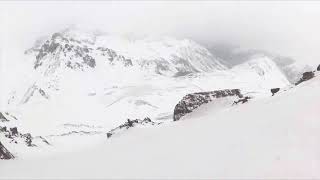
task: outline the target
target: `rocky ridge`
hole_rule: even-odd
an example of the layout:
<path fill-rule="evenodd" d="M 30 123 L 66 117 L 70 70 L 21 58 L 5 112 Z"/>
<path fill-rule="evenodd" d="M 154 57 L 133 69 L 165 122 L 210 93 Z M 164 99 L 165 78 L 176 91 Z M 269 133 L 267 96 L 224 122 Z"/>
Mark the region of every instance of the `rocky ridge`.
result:
<path fill-rule="evenodd" d="M 210 102 L 216 100 L 214 99 L 222 98 L 230 96 L 235 96 L 239 98 L 243 98 L 243 94 L 242 96 L 240 89 L 226 89 L 224 90 L 219 90 L 207 92 L 200 92 L 196 93 L 188 94 L 182 98 L 182 100 L 175 106 L 174 110 L 173 119 L 174 121 L 178 121 L 180 118 L 196 109 L 202 105 Z"/>

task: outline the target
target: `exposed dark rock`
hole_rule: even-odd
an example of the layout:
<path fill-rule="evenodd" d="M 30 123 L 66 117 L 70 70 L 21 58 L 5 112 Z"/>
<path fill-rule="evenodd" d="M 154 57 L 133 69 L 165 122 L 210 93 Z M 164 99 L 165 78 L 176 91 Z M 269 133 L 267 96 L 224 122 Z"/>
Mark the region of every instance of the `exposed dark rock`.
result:
<path fill-rule="evenodd" d="M 102 133 L 99 131 L 85 131 L 79 130 L 81 131 L 73 131 L 65 133 L 63 133 L 57 136 L 66 136 L 74 134 L 83 135 L 93 135 Z"/>
<path fill-rule="evenodd" d="M 9 121 L 4 115 L 0 112 L 0 121 Z"/>
<path fill-rule="evenodd" d="M 38 90 L 41 95 L 42 96 L 46 98 L 47 99 L 49 99 L 49 97 L 43 89 L 39 88 Z"/>
<path fill-rule="evenodd" d="M 108 61 L 112 64 L 119 62 L 126 66 L 132 66 L 133 64 L 132 60 L 122 55 L 120 55 L 115 51 L 111 49 L 103 47 L 94 48 L 94 41 L 82 40 L 77 40 L 72 38 L 68 36 L 62 32 L 63 33 L 54 33 L 51 38 L 47 39 L 44 43 L 44 41 L 25 51 L 26 54 L 30 54 L 34 55 L 36 59 L 34 63 L 34 70 L 46 63 L 46 62 L 55 64 L 49 64 L 48 67 L 57 66 L 64 64 L 68 67 L 75 70 L 76 69 L 84 70 L 85 67 L 95 68 L 96 64 L 96 55 L 101 56 L 105 56 Z"/>
<path fill-rule="evenodd" d="M 38 136 L 38 139 L 39 137 L 42 141 L 43 142 L 47 144 L 47 145 L 51 145 L 46 139 L 41 136 Z"/>
<path fill-rule="evenodd" d="M 244 96 L 246 97 L 240 99 L 236 101 L 234 101 L 233 105 L 236 104 L 240 103 L 241 102 L 243 104 L 247 102 L 248 102 L 249 98 L 250 99 L 252 98 L 248 96 Z"/>
<path fill-rule="evenodd" d="M 64 55 L 64 57 L 67 57 L 67 53 L 70 58 L 63 59 L 65 64 L 69 67 L 73 69 L 79 68 L 82 69 L 84 65 L 87 65 L 92 68 L 95 67 L 95 62 L 94 58 L 90 56 L 90 51 L 91 53 L 92 48 L 89 48 L 85 45 L 81 44 L 81 41 L 77 41 L 71 38 L 71 39 L 66 38 L 62 33 L 53 33 L 52 38 L 48 40 L 37 48 L 32 48 L 26 51 L 26 53 L 31 53 L 35 52 L 36 60 L 34 64 L 34 69 L 36 69 L 40 66 L 42 65 L 45 60 L 45 57 L 50 55 L 49 59 L 50 58 L 57 58 L 57 56 L 59 56 L 58 58 L 64 58 L 60 55 Z M 83 60 L 83 64 L 80 64 L 74 60 L 74 57 L 81 57 Z"/>
<path fill-rule="evenodd" d="M 10 128 L 10 132 L 12 136 L 18 136 L 18 132 L 17 127 L 12 127 L 14 128 Z"/>
<path fill-rule="evenodd" d="M 13 115 L 7 112 L 4 113 L 0 112 L 0 122 L 7 122 L 13 120 L 18 120 L 16 119 L 18 118 Z"/>
<path fill-rule="evenodd" d="M 294 84 L 297 85 L 303 82 L 311 79 L 315 76 L 314 72 L 311 71 L 303 73 L 303 75 L 301 79 L 297 82 Z"/>
<path fill-rule="evenodd" d="M 320 71 L 320 64 L 317 68 L 317 71 Z"/>
<path fill-rule="evenodd" d="M 271 91 L 273 97 L 275 93 L 279 92 L 280 88 L 272 88 Z"/>
<path fill-rule="evenodd" d="M 94 58 L 88 55 L 85 55 L 83 58 L 84 63 L 93 68 L 94 67 L 96 66 L 96 63 Z"/>
<path fill-rule="evenodd" d="M 7 112 L 5 112 L 5 115 L 9 116 L 9 117 L 14 119 L 17 120 L 17 117 L 13 116 L 15 115 L 10 114 Z"/>
<path fill-rule="evenodd" d="M 109 62 L 112 64 L 116 62 L 116 61 L 119 62 L 123 63 L 126 66 L 132 66 L 133 64 L 131 59 L 126 58 L 122 55 L 117 54 L 114 50 L 107 48 L 102 47 L 98 47 L 97 50 L 101 51 L 101 55 L 107 57 Z"/>
<path fill-rule="evenodd" d="M 24 134 L 19 132 L 17 128 L 17 127 L 10 128 L 9 131 L 6 126 L 2 127 L 0 125 L 0 133 L 4 134 L 5 137 L 10 139 L 11 143 L 16 143 L 17 145 L 19 138 L 21 141 L 21 139 L 25 142 L 27 146 L 35 146 L 37 145 L 33 144 L 33 140 L 35 139 L 30 133 L 26 133 Z M 47 144 L 49 144 L 49 142 L 44 138 L 40 136 L 41 137 L 36 137 L 36 139 L 39 138 L 44 142 Z"/>
<path fill-rule="evenodd" d="M 228 89 L 224 90 L 220 90 L 207 92 L 202 92 L 189 94 L 183 97 L 183 98 L 175 107 L 174 111 L 173 120 L 176 121 L 186 114 L 191 112 L 203 104 L 213 101 L 214 99 L 221 98 L 229 96 L 236 96 L 240 98 L 244 97 L 243 96 L 240 91 L 239 89 Z"/>
<path fill-rule="evenodd" d="M 38 54 L 36 56 L 36 62 L 34 64 L 34 69 L 36 69 L 40 66 L 41 66 L 43 62 L 42 61 L 45 56 L 56 51 L 60 44 L 53 41 L 52 42 L 46 41 L 41 47 L 38 51 Z"/>
<path fill-rule="evenodd" d="M 7 127 L 0 127 L 0 132 L 8 132 Z"/>
<path fill-rule="evenodd" d="M 25 133 L 27 134 L 22 134 L 21 137 L 25 139 L 25 144 L 26 142 L 27 146 L 34 146 L 36 145 L 32 144 L 32 139 L 33 139 L 30 133 Z"/>
<path fill-rule="evenodd" d="M 142 120 L 138 119 L 132 120 L 128 119 L 126 120 L 128 121 L 123 124 L 113 129 L 108 132 L 107 133 L 107 138 L 109 138 L 116 133 L 119 133 L 120 131 L 128 129 L 134 127 L 138 125 L 159 125 L 162 123 L 160 122 L 155 122 L 151 120 L 151 119 L 147 117 L 148 118 L 146 118 Z"/>
<path fill-rule="evenodd" d="M 0 159 L 13 159 L 14 157 L 4 146 L 0 141 Z"/>

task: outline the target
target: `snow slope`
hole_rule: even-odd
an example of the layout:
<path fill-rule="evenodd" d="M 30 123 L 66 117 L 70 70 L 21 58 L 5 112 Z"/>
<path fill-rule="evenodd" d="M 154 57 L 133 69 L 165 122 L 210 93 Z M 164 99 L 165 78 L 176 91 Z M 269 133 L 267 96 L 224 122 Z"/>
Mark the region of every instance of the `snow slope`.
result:
<path fill-rule="evenodd" d="M 293 88 L 283 91 L 272 97 L 255 99 L 246 104 L 224 108 L 219 108 L 224 102 L 214 102 L 201 107 L 185 117 L 184 120 L 151 128 L 132 128 L 125 133 L 103 141 L 88 149 L 83 150 L 73 149 L 72 153 L 57 154 L 43 157 L 38 153 L 36 158 L 1 162 L 0 166 L 1 172 L 1 178 L 133 178 L 206 178 L 267 179 L 271 178 L 282 179 L 320 179 L 320 158 L 319 154 L 320 146 L 319 140 L 320 125 L 318 114 L 320 102 L 320 77 L 318 73 L 318 76 Z"/>

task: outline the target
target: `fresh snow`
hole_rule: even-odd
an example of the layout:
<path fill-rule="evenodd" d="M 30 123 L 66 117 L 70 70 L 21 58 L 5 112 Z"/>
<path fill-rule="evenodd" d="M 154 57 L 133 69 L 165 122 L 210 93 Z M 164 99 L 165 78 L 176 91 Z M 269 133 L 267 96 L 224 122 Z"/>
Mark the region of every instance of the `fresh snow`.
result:
<path fill-rule="evenodd" d="M 248 178 L 252 179 L 269 178 L 283 178 L 314 179 L 320 177 L 319 168 L 320 168 L 319 153 L 320 147 L 318 139 L 320 128 L 318 113 L 320 98 L 320 78 L 319 76 L 294 88 L 281 92 L 275 96 L 251 101 L 247 104 L 217 109 L 223 102 L 211 103 L 200 108 L 185 117 L 180 121 L 160 126 L 145 128 L 132 128 L 125 133 L 110 139 L 104 139 L 99 143 L 87 149 L 79 149 L 75 147 L 72 152 L 41 157 L 38 153 L 35 158 L 4 161 L 0 164 L 2 178 L 43 178 L 47 177 L 56 178 L 197 178 Z M 85 138 L 74 138 L 74 140 L 89 141 Z"/>

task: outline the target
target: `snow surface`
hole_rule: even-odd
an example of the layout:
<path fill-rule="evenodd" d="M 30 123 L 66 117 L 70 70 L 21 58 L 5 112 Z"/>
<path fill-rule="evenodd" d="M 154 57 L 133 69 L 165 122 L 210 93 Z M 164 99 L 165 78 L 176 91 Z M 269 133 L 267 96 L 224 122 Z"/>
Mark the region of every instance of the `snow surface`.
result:
<path fill-rule="evenodd" d="M 0 162 L 1 178 L 133 178 L 235 178 L 240 179 L 245 178 L 262 179 L 260 178 L 311 179 L 320 178 L 320 158 L 319 153 L 320 147 L 319 140 L 320 124 L 318 114 L 320 102 L 320 76 L 303 83 L 298 86 L 279 93 L 275 96 L 257 99 L 246 104 L 217 109 L 223 102 L 211 103 L 201 107 L 185 117 L 180 121 L 150 128 L 132 128 L 125 133 L 110 139 L 101 138 L 100 142 L 86 149 L 79 149 L 75 146 L 70 153 L 54 154 L 43 156 L 38 152 L 31 158 L 19 159 L 12 161 L 4 161 Z M 80 138 L 69 136 L 74 141 L 87 141 L 100 138 Z"/>

